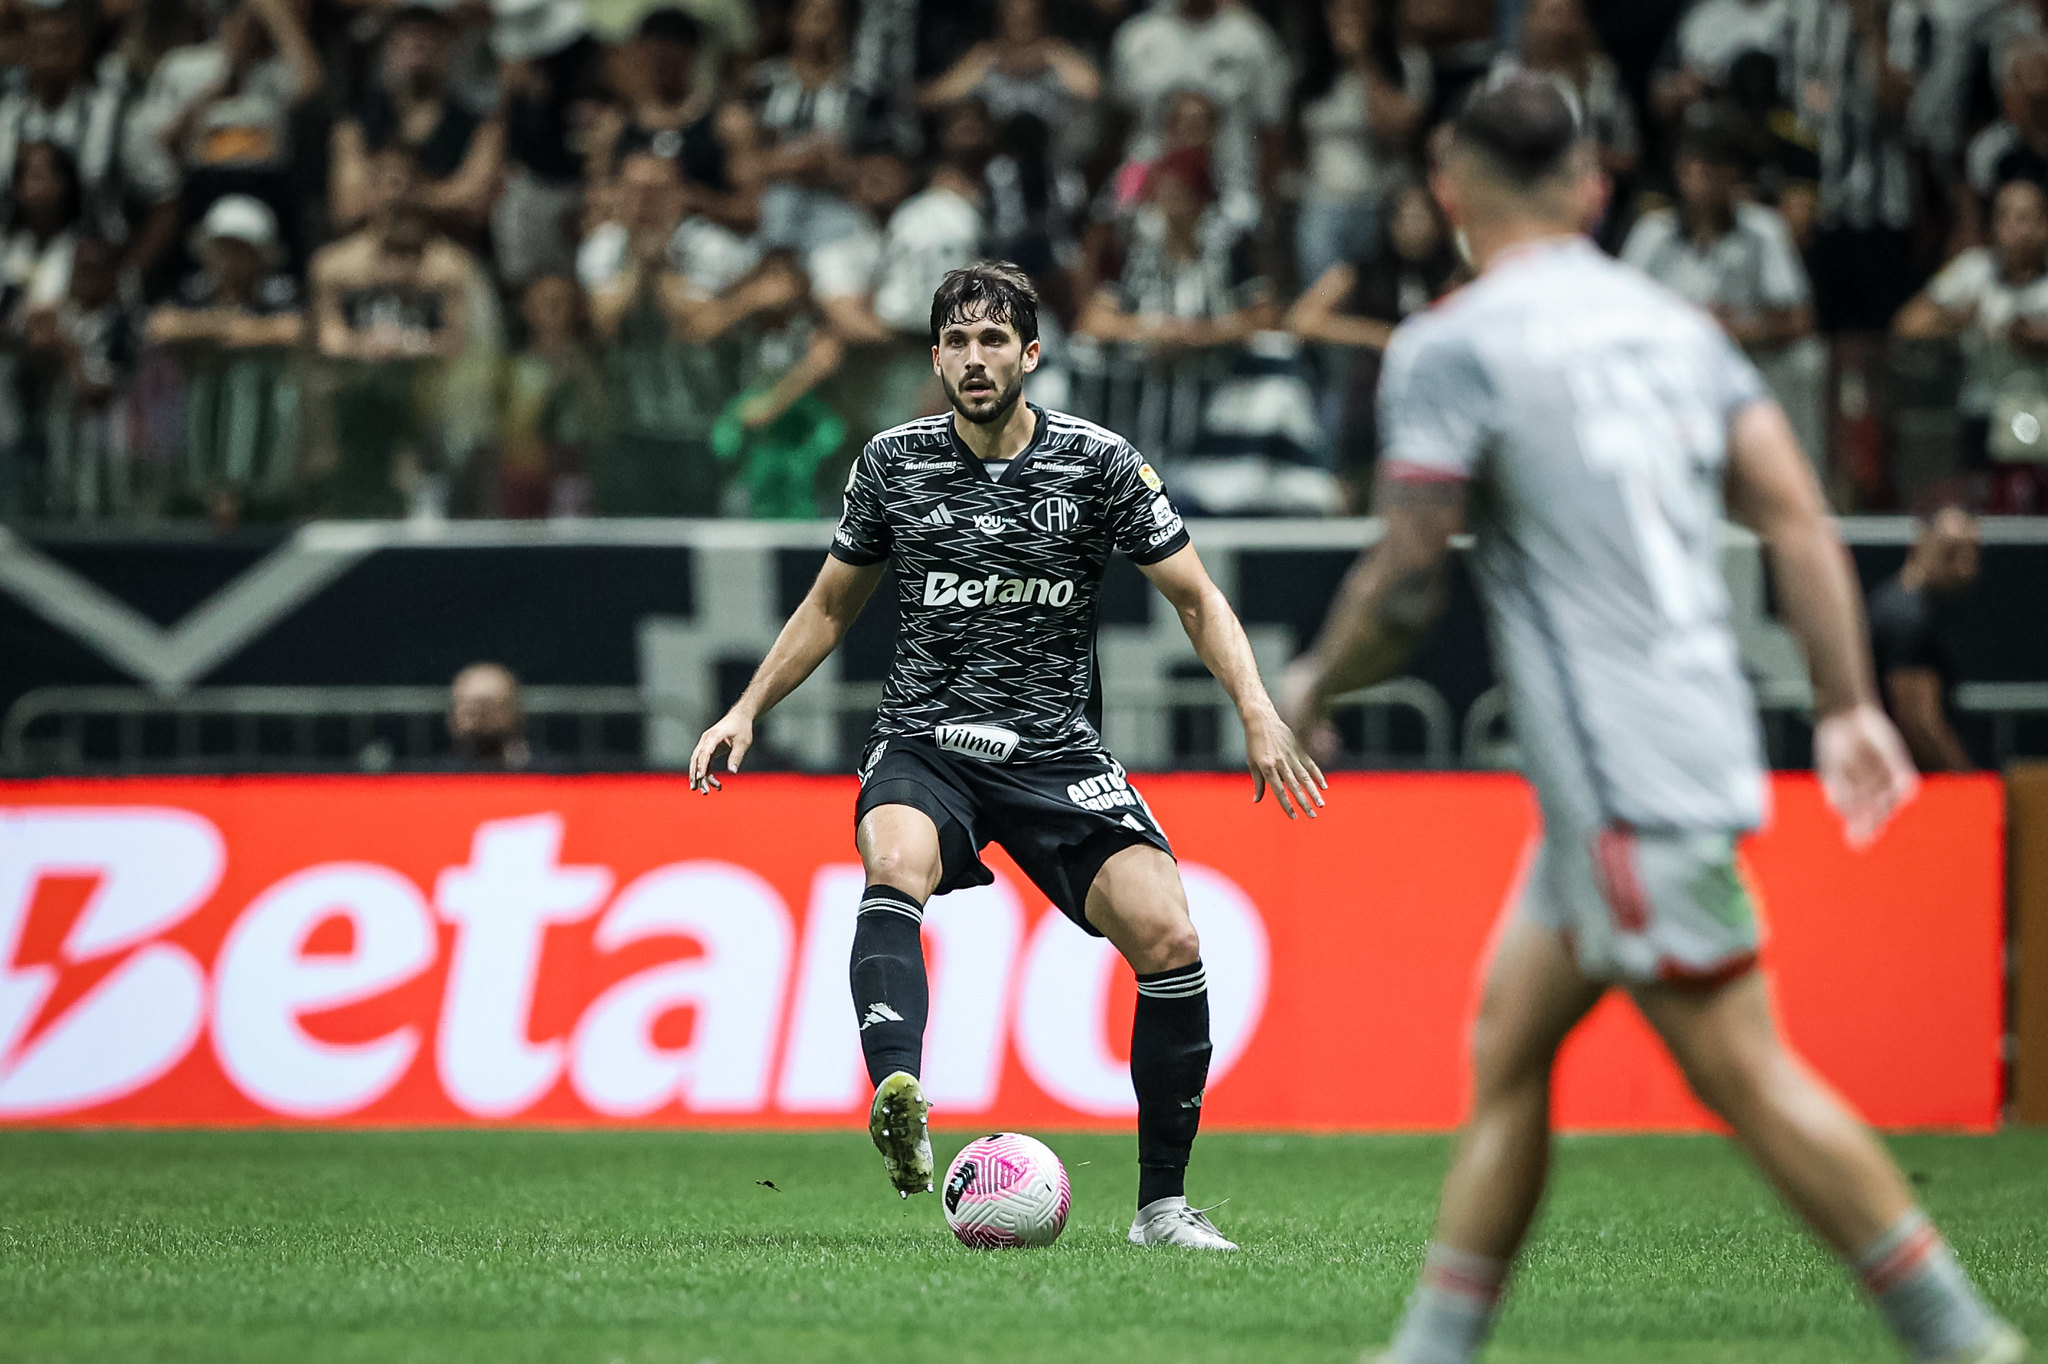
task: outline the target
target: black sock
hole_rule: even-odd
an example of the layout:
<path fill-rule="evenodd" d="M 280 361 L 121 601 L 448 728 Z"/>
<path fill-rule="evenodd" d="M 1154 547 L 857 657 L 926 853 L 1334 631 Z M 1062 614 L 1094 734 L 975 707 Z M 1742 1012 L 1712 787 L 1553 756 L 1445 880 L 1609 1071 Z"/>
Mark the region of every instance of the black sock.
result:
<path fill-rule="evenodd" d="M 1200 1106 L 1211 1054 L 1206 976 L 1201 962 L 1164 972 L 1139 974 L 1130 1068 L 1138 1102 L 1139 1206 L 1184 1193 L 1185 1171 L 1200 1120 Z"/>
<path fill-rule="evenodd" d="M 911 896 L 890 886 L 872 885 L 865 889 L 859 910 L 851 955 L 850 978 L 861 1044 L 871 1082 L 877 1084 L 897 1070 L 920 1075 L 922 1040 L 928 1013 L 928 985 L 921 943 L 922 906 Z"/>

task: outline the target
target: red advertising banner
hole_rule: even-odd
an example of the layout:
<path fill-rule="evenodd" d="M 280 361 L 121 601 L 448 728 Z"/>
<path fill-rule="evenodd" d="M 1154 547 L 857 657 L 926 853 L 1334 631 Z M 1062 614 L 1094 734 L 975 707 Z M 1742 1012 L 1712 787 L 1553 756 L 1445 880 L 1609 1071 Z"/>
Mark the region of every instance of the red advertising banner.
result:
<path fill-rule="evenodd" d="M 0 783 L 0 1124 L 603 1124 L 845 1126 L 858 1120 L 867 1099 L 845 969 L 863 876 L 851 845 L 852 780 L 751 775 L 706 798 L 673 777 L 204 778 Z M 1510 776 L 1339 776 L 1323 819 L 1289 824 L 1236 778 L 1179 774 L 1141 783 L 1177 846 L 1209 973 L 1216 1052 L 1204 1123 L 1238 1129 L 1444 1129 L 1460 1117 L 1479 960 L 1529 858 L 1537 820 L 1526 786 Z M 1933 780 L 1870 851 L 1850 852 L 1809 779 L 1778 778 L 1776 820 L 1742 854 L 1769 923 L 1766 950 L 1786 1028 L 1816 1066 L 1881 1125 L 1986 1128 L 1997 1122 L 2002 1016 L 2002 794 L 1995 778 Z M 1126 1064 L 1134 985 L 1114 951 L 1071 926 L 992 848 L 997 884 L 934 900 L 925 923 L 933 993 L 925 1078 L 940 1124 L 991 1128 L 1124 1126 L 1134 1110 Z M 1572 1042 L 1558 1078 L 1558 1117 L 1570 1127 L 1691 1129 L 1706 1121 L 1625 1001 L 1609 1000 Z"/>

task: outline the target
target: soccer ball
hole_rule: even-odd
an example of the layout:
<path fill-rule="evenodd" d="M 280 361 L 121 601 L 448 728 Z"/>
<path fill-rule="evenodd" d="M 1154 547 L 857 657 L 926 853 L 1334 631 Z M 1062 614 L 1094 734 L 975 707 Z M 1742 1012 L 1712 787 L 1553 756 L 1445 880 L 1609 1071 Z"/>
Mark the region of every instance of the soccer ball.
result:
<path fill-rule="evenodd" d="M 1014 1133 L 997 1133 L 974 1141 L 961 1150 L 950 1165 L 943 1187 L 943 1205 L 947 1224 L 965 1246 L 980 1249 L 1047 1246 L 1059 1238 L 1067 1219 L 1071 1198 L 1068 1175 L 1054 1151 L 1032 1137 Z"/>

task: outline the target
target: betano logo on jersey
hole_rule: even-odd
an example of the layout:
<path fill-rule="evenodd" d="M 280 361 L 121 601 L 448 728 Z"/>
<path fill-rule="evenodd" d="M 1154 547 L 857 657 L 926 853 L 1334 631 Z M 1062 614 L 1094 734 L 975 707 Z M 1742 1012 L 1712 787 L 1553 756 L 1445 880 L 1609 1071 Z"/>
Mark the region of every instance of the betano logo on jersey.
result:
<path fill-rule="evenodd" d="M 991 574 L 984 577 L 965 577 L 954 573 L 934 571 L 926 574 L 922 605 L 978 607 L 1014 603 L 1041 603 L 1058 608 L 1068 606 L 1075 596 L 1075 584 L 1070 580 L 1007 577 Z"/>

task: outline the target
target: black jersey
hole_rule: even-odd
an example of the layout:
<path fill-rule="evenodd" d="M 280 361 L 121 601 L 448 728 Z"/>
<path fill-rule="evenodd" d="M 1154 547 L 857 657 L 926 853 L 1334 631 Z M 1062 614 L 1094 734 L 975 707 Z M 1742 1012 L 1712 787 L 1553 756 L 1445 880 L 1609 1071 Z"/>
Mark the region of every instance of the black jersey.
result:
<path fill-rule="evenodd" d="M 1160 561 L 1188 544 L 1188 533 L 1157 475 L 1128 442 L 1091 422 L 1033 407 L 1038 426 L 1030 444 L 997 480 L 958 439 L 950 414 L 920 419 L 880 434 L 868 443 L 850 474 L 845 511 L 830 552 L 847 563 L 866 566 L 892 558 L 897 580 L 900 626 L 873 736 L 929 735 L 943 748 L 996 762 L 1050 758 L 1100 743 L 1084 712 L 1092 676 L 1099 583 L 1112 549 L 1142 565 Z"/>

